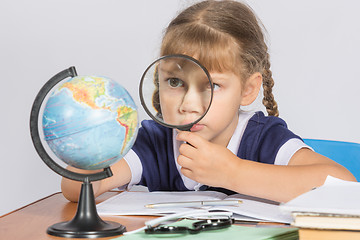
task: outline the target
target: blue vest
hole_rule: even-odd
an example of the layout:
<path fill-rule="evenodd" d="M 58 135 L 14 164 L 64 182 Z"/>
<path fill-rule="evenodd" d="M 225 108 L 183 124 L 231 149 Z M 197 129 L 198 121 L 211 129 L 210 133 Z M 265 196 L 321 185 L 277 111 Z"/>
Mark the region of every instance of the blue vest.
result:
<path fill-rule="evenodd" d="M 132 149 L 138 155 L 143 167 L 143 173 L 139 185 L 143 185 L 148 187 L 149 191 L 188 191 L 184 184 L 182 179 L 178 171 L 175 163 L 173 147 L 173 136 L 172 129 L 162 126 L 151 120 L 144 120 L 141 124 L 136 141 Z M 261 112 L 256 112 L 249 120 L 242 137 L 237 155 L 239 158 L 269 164 L 274 164 L 277 153 L 281 146 L 290 139 L 295 138 L 302 139 L 287 129 L 286 122 L 277 117 L 270 116 L 266 116 Z M 230 194 L 234 192 L 226 192 Z"/>

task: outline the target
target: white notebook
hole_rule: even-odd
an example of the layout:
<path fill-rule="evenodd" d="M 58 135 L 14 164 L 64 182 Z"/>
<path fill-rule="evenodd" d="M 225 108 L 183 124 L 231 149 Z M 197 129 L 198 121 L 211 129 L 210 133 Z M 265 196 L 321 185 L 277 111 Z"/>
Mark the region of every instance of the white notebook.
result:
<path fill-rule="evenodd" d="M 222 193 L 213 191 L 196 191 L 174 192 L 133 192 L 123 192 L 97 205 L 97 210 L 100 215 L 163 215 L 185 211 L 189 211 L 190 208 L 146 208 L 144 205 L 156 203 L 173 202 L 196 201 L 219 200 L 234 200 L 232 199 L 242 200 L 242 203 L 237 206 L 223 206 L 203 207 L 204 209 L 213 210 L 221 210 L 234 212 L 235 219 L 253 221 L 265 221 L 286 223 L 290 223 L 292 220 L 291 214 L 284 214 L 276 203 L 269 201 L 252 197 L 245 195 L 237 194 L 228 196 Z"/>
<path fill-rule="evenodd" d="M 280 207 L 283 211 L 288 212 L 307 212 L 320 213 L 337 214 L 360 215 L 360 182 L 354 182 L 346 181 L 329 176 L 328 176 L 324 184 L 317 188 L 301 195 L 286 203 L 281 205 Z"/>

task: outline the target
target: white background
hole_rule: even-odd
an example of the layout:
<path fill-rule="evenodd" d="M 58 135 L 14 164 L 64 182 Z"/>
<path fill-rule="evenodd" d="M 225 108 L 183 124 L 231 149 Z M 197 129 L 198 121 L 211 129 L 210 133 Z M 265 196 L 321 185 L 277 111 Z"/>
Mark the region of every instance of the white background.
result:
<path fill-rule="evenodd" d="M 0 186 L 0 215 L 4 214 L 60 190 L 61 177 L 51 171 L 39 158 L 32 144 L 29 132 L 29 116 L 32 103 L 38 91 L 47 80 L 58 72 L 71 66 L 76 66 L 79 75 L 101 75 L 110 77 L 126 87 L 136 101 L 140 109 L 138 93 L 138 83 L 144 69 L 151 61 L 157 57 L 163 30 L 179 10 L 189 5 L 193 1 L 145 0 L 122 1 L 118 0 L 52 0 L 1 0 L 0 5 L 0 107 L 0 145 L 1 149 Z M 355 0 L 336 1 L 332 0 L 306 0 L 298 1 L 276 0 L 248 0 L 249 5 L 255 10 L 267 29 L 267 35 L 272 62 L 272 70 L 275 81 L 274 94 L 279 104 L 280 116 L 286 120 L 291 130 L 305 138 L 316 138 L 360 142 L 359 112 L 360 66 L 360 17 L 358 13 L 360 2 Z M 146 117 L 141 109 L 141 119 Z M 259 106 L 259 101 L 254 107 Z"/>

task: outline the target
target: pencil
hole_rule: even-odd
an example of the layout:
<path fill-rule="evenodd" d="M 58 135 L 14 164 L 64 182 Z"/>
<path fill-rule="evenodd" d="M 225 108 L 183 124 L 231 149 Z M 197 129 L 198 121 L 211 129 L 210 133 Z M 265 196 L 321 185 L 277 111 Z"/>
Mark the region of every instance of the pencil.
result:
<path fill-rule="evenodd" d="M 242 203 L 242 201 L 240 200 L 211 200 L 209 201 L 198 201 L 178 202 L 168 202 L 160 203 L 148 204 L 144 206 L 147 208 L 165 208 L 184 207 L 194 207 L 213 206 L 225 206 L 238 205 Z"/>

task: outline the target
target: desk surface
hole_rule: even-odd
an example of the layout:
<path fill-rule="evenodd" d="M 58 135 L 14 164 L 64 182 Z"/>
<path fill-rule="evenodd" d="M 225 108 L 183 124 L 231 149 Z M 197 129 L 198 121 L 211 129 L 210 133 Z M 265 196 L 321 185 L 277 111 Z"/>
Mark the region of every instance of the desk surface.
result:
<path fill-rule="evenodd" d="M 52 225 L 59 222 L 68 221 L 73 218 L 77 208 L 77 203 L 72 203 L 65 199 L 61 193 L 56 193 L 49 196 L 0 217 L 0 239 L 13 240 L 35 239 L 38 240 L 58 239 L 59 240 L 64 238 L 52 236 L 46 233 L 47 228 Z M 360 232 L 326 231 L 301 229 L 299 233 L 301 240 L 306 239 L 325 239 L 322 237 L 326 236 L 326 239 L 360 239 Z M 110 217 L 102 217 L 103 220 L 111 220 L 125 225 L 128 231 L 134 230 L 144 226 L 145 221 L 155 217 L 147 216 L 112 216 Z M 108 192 L 100 196 L 96 199 L 96 203 L 99 203 L 119 193 L 119 192 L 114 191 L 112 192 Z M 98 238 L 99 240 L 104 239 L 111 239 L 115 237 L 110 237 L 106 238 Z"/>
<path fill-rule="evenodd" d="M 0 238 L 3 239 L 15 240 L 32 239 L 40 240 L 57 239 L 65 239 L 59 237 L 51 236 L 46 233 L 47 228 L 53 224 L 60 222 L 71 220 L 74 216 L 77 207 L 77 203 L 72 203 L 65 199 L 61 193 L 56 193 L 51 195 L 5 215 L 0 218 Z M 102 217 L 103 220 L 109 220 L 121 223 L 121 224 L 125 225 L 128 231 L 134 230 L 138 228 L 143 227 L 145 222 L 154 217 L 146 216 L 114 216 L 110 217 Z M 99 203 L 114 195 L 118 194 L 118 192 L 108 192 L 96 198 L 96 203 Z M 111 239 L 115 237 L 109 237 L 107 238 L 97 238 L 100 239 Z"/>

